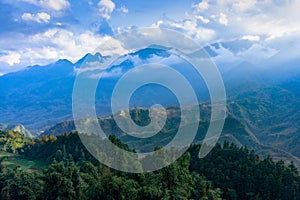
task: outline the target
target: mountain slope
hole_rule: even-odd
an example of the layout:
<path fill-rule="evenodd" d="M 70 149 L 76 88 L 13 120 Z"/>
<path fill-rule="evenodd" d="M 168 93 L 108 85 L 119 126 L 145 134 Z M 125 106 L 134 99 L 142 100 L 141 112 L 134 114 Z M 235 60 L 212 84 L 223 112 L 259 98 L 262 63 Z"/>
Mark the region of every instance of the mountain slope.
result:
<path fill-rule="evenodd" d="M 20 124 L 16 125 L 12 125 L 0 123 L 0 130 L 10 130 L 21 133 L 23 135 L 28 138 L 32 138 L 36 135 L 34 135 L 22 125 Z"/>
<path fill-rule="evenodd" d="M 23 124 L 30 130 L 35 133 L 42 131 L 59 122 L 72 119 L 72 95 L 74 82 L 80 67 L 84 70 L 90 70 L 92 74 L 104 73 L 105 74 L 96 93 L 96 102 L 97 114 L 104 116 L 110 114 L 110 98 L 115 85 L 122 75 L 137 66 L 158 61 L 166 64 L 171 60 L 174 62 L 173 67 L 180 71 L 183 75 L 188 76 L 186 80 L 199 80 L 190 83 L 200 92 L 199 96 L 206 94 L 208 97 L 206 90 L 198 89 L 203 87 L 199 78 L 189 67 L 187 63 L 180 61 L 178 57 L 171 57 L 167 49 L 146 48 L 136 52 L 125 55 L 116 60 L 111 66 L 104 71 L 98 68 L 97 64 L 109 58 L 98 53 L 94 55 L 88 54 L 74 64 L 66 60 L 60 60 L 54 63 L 44 66 L 30 66 L 24 70 L 0 76 L 0 122 L 11 124 Z M 131 106 L 150 106 L 154 103 L 160 103 L 166 105 L 177 105 L 177 101 L 169 90 L 163 87 L 156 85 L 152 85 L 139 90 L 139 95 L 136 95 L 131 102 Z M 161 102 L 156 102 L 158 98 Z"/>
<path fill-rule="evenodd" d="M 230 114 L 225 121 L 224 128 L 218 142 L 221 143 L 228 141 L 240 146 L 246 146 L 251 149 L 256 151 L 259 155 L 263 156 L 272 155 L 277 160 L 281 159 L 285 160 L 292 161 L 298 166 L 300 166 L 300 160 L 298 157 L 294 156 L 279 146 L 275 146 L 271 143 L 265 144 L 259 140 L 249 128 L 238 120 L 235 116 Z M 99 122 L 103 130 L 107 136 L 112 134 L 117 136 L 119 138 L 131 148 L 139 152 L 147 152 L 151 151 L 158 146 L 164 146 L 170 142 L 176 134 L 180 120 L 179 115 L 178 108 L 171 108 L 167 111 L 172 114 L 167 120 L 165 127 L 156 135 L 150 138 L 142 139 L 138 138 L 134 138 L 124 133 L 116 124 L 112 117 L 99 118 Z M 76 131 L 75 126 L 73 121 L 66 121 L 56 125 L 44 132 L 44 135 L 59 135 Z M 204 114 L 210 112 L 201 106 L 204 116 L 199 125 L 198 131 L 194 143 L 201 143 L 204 138 L 206 132 L 209 124 L 209 115 Z M 146 109 L 138 108 L 130 110 L 132 118 L 137 123 L 145 121 L 148 116 Z M 90 124 L 95 122 L 90 119 L 83 120 L 83 122 L 88 128 Z M 188 127 L 184 127 L 188 131 Z"/>
<path fill-rule="evenodd" d="M 256 144 L 272 148 L 279 152 L 287 152 L 293 156 L 300 158 L 300 133 L 299 129 L 300 115 L 300 74 L 298 69 L 299 57 L 280 63 L 275 60 L 285 55 L 280 52 L 278 54 L 263 63 L 255 64 L 244 62 L 235 66 L 231 66 L 226 70 L 222 70 L 222 74 L 226 88 L 228 104 L 229 116 L 239 122 L 248 133 L 248 137 L 253 141 L 253 148 L 256 148 Z M 32 66 L 22 71 L 4 75 L 0 77 L 0 122 L 11 124 L 23 124 L 33 133 L 39 133 L 61 122 L 72 120 L 72 98 L 73 86 L 78 69 L 84 63 L 88 63 L 86 70 L 94 70 L 99 73 L 103 69 L 98 69 L 96 64 L 108 58 L 98 53 L 94 55 L 88 54 L 74 64 L 66 60 L 62 60 L 46 66 Z M 167 49 L 157 49 L 151 47 L 121 57 L 108 68 L 95 96 L 96 103 L 95 107 L 98 117 L 108 116 L 111 114 L 110 107 L 110 98 L 115 85 L 123 74 L 140 65 L 154 62 L 163 64 L 170 65 L 184 76 L 191 84 L 198 96 L 199 102 L 208 102 L 209 95 L 204 85 L 189 65 L 169 53 Z M 154 85 L 139 88 L 133 95 L 130 102 L 130 107 L 148 107 L 154 104 L 161 104 L 165 107 L 179 106 L 175 95 L 168 89 Z M 241 145 L 250 145 L 246 140 L 225 131 L 222 137 Z M 75 129 L 70 127 L 68 122 L 53 132 L 67 132 Z M 108 124 L 107 127 L 115 127 Z"/>

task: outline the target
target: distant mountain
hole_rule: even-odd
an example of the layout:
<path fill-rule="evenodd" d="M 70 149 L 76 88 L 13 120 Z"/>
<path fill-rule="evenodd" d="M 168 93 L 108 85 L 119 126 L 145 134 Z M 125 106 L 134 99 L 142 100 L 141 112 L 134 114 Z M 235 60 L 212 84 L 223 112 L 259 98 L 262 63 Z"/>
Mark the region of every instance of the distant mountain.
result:
<path fill-rule="evenodd" d="M 105 133 L 108 135 L 114 134 L 129 145 L 133 149 L 145 151 L 153 150 L 157 146 L 163 146 L 171 140 L 175 135 L 179 127 L 180 121 L 186 121 L 186 126 L 190 126 L 194 122 L 189 122 L 185 115 L 180 116 L 180 109 L 175 107 L 167 109 L 168 117 L 166 123 L 161 132 L 151 138 L 143 139 L 136 139 L 128 135 L 121 130 L 117 125 L 113 117 L 112 116 L 101 118 L 100 117 L 98 121 Z M 234 143 L 239 146 L 250 146 L 255 149 L 261 149 L 262 146 L 253 134 L 253 133 L 248 130 L 237 120 L 233 116 L 229 116 L 226 120 L 222 136 L 220 140 L 221 142 L 226 140 Z M 209 123 L 210 116 L 209 113 L 210 107 L 206 105 L 200 105 L 202 115 L 202 119 L 199 124 L 199 128 L 197 136 L 195 140 L 196 143 L 202 141 L 207 130 Z M 76 131 L 74 121 L 66 121 L 56 125 L 49 129 L 44 132 L 43 135 L 58 135 L 62 134 Z M 145 108 L 135 108 L 130 110 L 130 114 L 132 118 L 138 124 L 142 125 L 146 125 L 149 118 L 149 111 Z M 90 119 L 83 119 L 81 123 L 85 123 L 87 127 L 94 122 Z M 116 115 L 118 116 L 122 116 L 122 111 Z M 193 107 L 188 108 L 193 110 Z M 127 125 L 130 126 L 129 122 Z"/>
<path fill-rule="evenodd" d="M 74 82 L 80 67 L 83 66 L 84 70 L 91 70 L 95 75 L 103 70 L 91 66 L 102 62 L 108 58 L 98 53 L 94 54 L 87 54 L 81 59 L 74 64 L 67 60 L 60 60 L 54 63 L 44 66 L 32 66 L 28 67 L 24 70 L 4 75 L 0 77 L 0 121 L 10 124 L 14 124 L 18 123 L 23 124 L 30 130 L 35 133 L 39 133 L 44 130 L 55 124 L 63 121 L 72 119 L 72 95 Z M 110 107 L 110 98 L 115 85 L 122 75 L 131 69 L 138 65 L 150 63 L 154 61 L 159 61 L 164 64 L 168 64 L 169 60 L 176 61 L 173 67 L 179 70 L 182 74 L 186 74 L 194 87 L 199 91 L 199 98 L 207 99 L 208 95 L 207 90 L 198 88 L 203 88 L 204 83 L 199 80 L 199 75 L 193 74 L 194 71 L 188 67 L 188 63 L 180 61 L 178 57 L 171 57 L 167 49 L 147 48 L 124 56 L 115 61 L 108 69 L 104 70 L 105 75 L 96 93 L 96 101 L 97 115 L 102 116 L 111 114 Z M 150 106 L 154 103 L 160 103 L 164 105 L 177 105 L 178 103 L 173 94 L 166 88 L 156 85 L 147 86 L 139 90 L 140 94 L 135 94 L 130 106 Z"/>
<path fill-rule="evenodd" d="M 73 69 L 74 65 L 67 60 L 60 60 L 55 63 L 45 66 L 33 66 L 29 67 L 24 70 L 4 75 L 0 77 L 0 121 L 10 124 L 23 124 L 34 132 L 38 132 L 42 127 L 46 127 L 54 123 L 71 118 L 71 105 L 72 100 L 70 95 L 72 91 L 75 74 Z"/>
<path fill-rule="evenodd" d="M 34 135 L 22 125 L 21 124 L 17 125 L 11 125 L 0 123 L 0 130 L 10 130 L 18 132 L 22 134 L 26 137 L 31 138 L 32 138 L 36 135 Z"/>
<path fill-rule="evenodd" d="M 293 161 L 296 165 L 300 167 L 300 159 L 287 151 L 284 150 L 278 146 L 276 147 L 271 143 L 265 144 L 260 141 L 251 130 L 232 114 L 229 114 L 225 122 L 224 128 L 218 142 L 221 143 L 228 141 L 237 145 L 238 146 L 246 146 L 255 151 L 262 156 L 272 155 L 277 160 L 281 159 L 286 160 Z M 142 138 L 137 139 L 130 136 L 123 132 L 116 124 L 113 117 L 111 116 L 103 118 L 99 118 L 98 122 L 107 136 L 112 134 L 117 136 L 119 138 L 131 148 L 139 152 L 147 152 L 151 151 L 158 146 L 164 146 L 170 142 L 177 132 L 180 121 L 180 108 L 167 108 L 168 114 L 173 113 L 168 118 L 163 130 L 153 137 L 144 139 Z M 209 124 L 209 106 L 200 105 L 202 117 L 194 143 L 201 143 L 204 138 L 206 132 Z M 54 126 L 44 132 L 43 135 L 59 135 L 76 131 L 74 121 L 65 121 Z M 147 122 L 149 112 L 144 108 L 136 108 L 130 110 L 131 117 L 138 124 Z M 95 122 L 90 119 L 83 119 L 81 123 L 84 123 L 88 127 Z M 187 124 L 186 130 L 189 130 L 188 126 L 193 124 Z M 122 115 L 122 111 L 120 113 L 116 115 Z M 184 115 L 182 120 L 185 120 Z"/>
<path fill-rule="evenodd" d="M 289 152 L 298 157 L 300 157 L 300 149 L 298 144 L 300 133 L 300 100 L 296 93 L 293 92 L 296 85 L 292 84 L 284 84 L 284 89 L 282 86 L 258 85 L 252 84 L 247 90 L 241 91 L 235 96 L 235 100 L 228 104 L 229 112 L 250 129 L 255 134 L 257 138 L 265 144 Z"/>
<path fill-rule="evenodd" d="M 72 120 L 72 95 L 74 82 L 80 67 L 85 66 L 84 70 L 88 70 L 95 73 L 105 73 L 97 90 L 95 97 L 96 103 L 95 107 L 98 117 L 111 116 L 110 103 L 110 98 L 115 85 L 123 74 L 140 65 L 150 63 L 159 63 L 171 66 L 182 74 L 189 81 L 196 92 L 199 102 L 209 102 L 209 94 L 202 79 L 195 72 L 188 63 L 170 53 L 169 49 L 156 46 L 151 47 L 119 57 L 107 70 L 97 68 L 97 64 L 102 62 L 109 58 L 97 53 L 93 55 L 88 53 L 76 63 L 72 63 L 67 60 L 61 60 L 45 66 L 30 66 L 24 70 L 0 76 L 0 121 L 9 124 L 22 124 L 33 133 L 57 134 L 74 130 L 68 121 Z M 285 61 L 286 52 L 279 52 L 270 58 L 259 63 L 247 61 L 243 62 L 229 63 L 226 70 L 221 69 L 222 76 L 225 84 L 227 95 L 229 116 L 242 126 L 255 138 L 253 145 L 253 149 L 260 145 L 267 148 L 273 148 L 274 156 L 280 158 L 285 157 L 300 158 L 300 112 L 300 71 L 298 65 L 300 61 L 300 56 L 295 56 Z M 159 103 L 165 107 L 178 106 L 178 101 L 172 92 L 165 88 L 155 85 L 150 85 L 137 89 L 130 101 L 130 107 L 147 107 Z M 239 42 L 246 42 L 244 41 L 230 43 L 216 44 L 206 47 L 212 57 L 218 57 L 217 48 L 227 48 L 233 51 L 238 51 Z M 226 138 L 239 144 L 251 146 L 246 139 L 242 139 L 233 133 L 228 135 L 223 135 L 221 139 Z M 136 142 L 128 140 L 132 145 Z M 127 141 L 126 137 L 122 139 Z"/>

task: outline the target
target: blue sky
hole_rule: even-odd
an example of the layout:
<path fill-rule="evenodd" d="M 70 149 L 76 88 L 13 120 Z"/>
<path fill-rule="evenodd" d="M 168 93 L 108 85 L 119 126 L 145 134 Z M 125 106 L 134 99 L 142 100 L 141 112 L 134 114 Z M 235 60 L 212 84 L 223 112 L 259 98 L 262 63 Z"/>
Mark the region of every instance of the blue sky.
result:
<path fill-rule="evenodd" d="M 89 52 L 93 52 L 100 43 L 112 35 L 128 30 L 141 27 L 157 27 L 174 29 L 191 37 L 202 45 L 208 45 L 217 55 L 214 59 L 218 63 L 249 61 L 256 64 L 279 54 L 285 53 L 286 57 L 298 56 L 300 49 L 300 14 L 300 1 L 296 0 L 196 0 L 154 0 L 148 1 L 124 0 L 16 0 L 0 0 L 0 74 L 19 70 L 29 65 L 39 64 L 44 65 L 64 58 L 74 62 Z"/>

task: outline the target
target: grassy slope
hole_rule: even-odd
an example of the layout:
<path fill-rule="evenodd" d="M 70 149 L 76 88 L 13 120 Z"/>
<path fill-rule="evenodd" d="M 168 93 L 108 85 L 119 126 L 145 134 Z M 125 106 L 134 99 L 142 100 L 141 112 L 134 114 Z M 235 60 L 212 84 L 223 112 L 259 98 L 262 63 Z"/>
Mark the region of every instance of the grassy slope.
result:
<path fill-rule="evenodd" d="M 39 160 L 40 161 L 34 160 L 29 160 L 25 159 L 20 156 L 16 154 L 9 153 L 1 151 L 0 152 L 0 158 L 5 156 L 6 157 L 7 157 L 3 162 L 2 164 L 5 166 L 8 166 L 9 168 L 13 168 L 18 166 L 22 168 L 23 169 L 30 169 L 28 170 L 36 169 L 40 169 L 45 167 L 46 166 L 43 162 Z"/>

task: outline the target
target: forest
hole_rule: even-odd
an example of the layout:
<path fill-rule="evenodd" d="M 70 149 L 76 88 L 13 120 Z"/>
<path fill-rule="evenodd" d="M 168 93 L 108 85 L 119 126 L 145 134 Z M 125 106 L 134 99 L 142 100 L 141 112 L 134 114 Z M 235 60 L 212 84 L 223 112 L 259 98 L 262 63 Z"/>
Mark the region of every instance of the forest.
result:
<path fill-rule="evenodd" d="M 24 169 L 19 166 L 9 166 L 5 165 L 6 156 L 1 157 L 0 174 L 0 183 L 1 199 L 93 199 L 126 200 L 141 199 L 145 200 L 166 199 L 196 199 L 200 200 L 243 199 L 255 200 L 264 199 L 285 199 L 289 200 L 300 199 L 300 177 L 297 169 L 294 164 L 281 161 L 275 161 L 269 156 L 262 158 L 246 147 L 239 147 L 228 142 L 217 144 L 213 150 L 203 159 L 198 159 L 199 144 L 191 145 L 187 152 L 171 165 L 156 171 L 137 174 L 127 173 L 114 170 L 100 163 L 89 153 L 81 142 L 78 133 L 72 133 L 56 136 L 52 135 L 34 139 L 28 139 L 18 132 L 8 131 L 0 131 L 0 152 L 14 152 L 17 158 L 32 160 L 37 160 L 44 163 L 44 167 L 29 169 Z M 108 139 L 120 147 L 128 151 L 134 151 L 112 134 Z"/>

